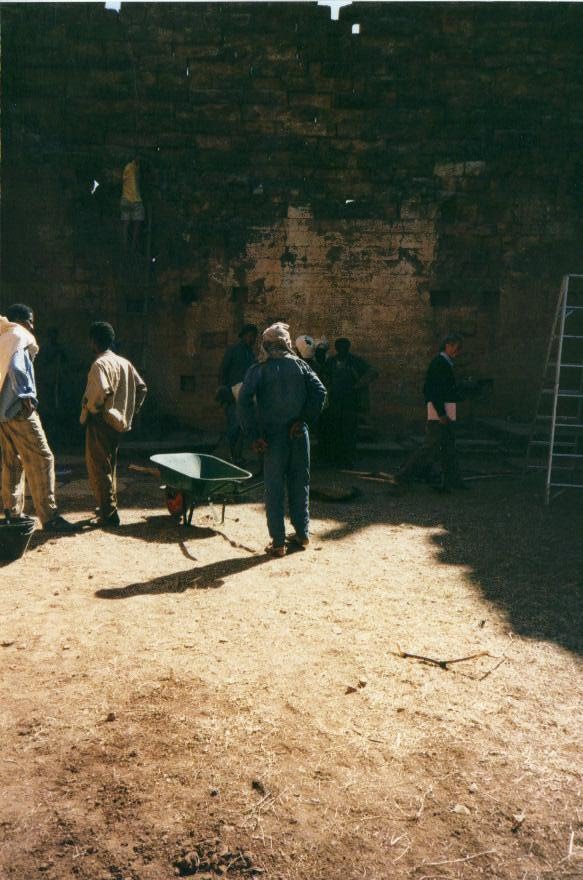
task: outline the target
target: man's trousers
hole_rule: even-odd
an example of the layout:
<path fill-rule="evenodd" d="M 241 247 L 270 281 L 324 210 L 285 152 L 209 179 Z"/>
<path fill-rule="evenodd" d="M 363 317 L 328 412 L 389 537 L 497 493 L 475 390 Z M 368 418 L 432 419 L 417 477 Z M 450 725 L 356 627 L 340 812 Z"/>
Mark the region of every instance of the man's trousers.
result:
<path fill-rule="evenodd" d="M 290 521 L 295 531 L 301 537 L 309 537 L 309 500 L 310 452 L 308 430 L 304 425 L 302 435 L 297 438 L 290 438 L 288 429 L 284 428 L 276 432 L 267 432 L 265 438 L 269 446 L 264 454 L 264 479 L 266 514 L 269 533 L 274 546 L 283 546 L 285 542 L 285 493 L 287 488 Z"/>
<path fill-rule="evenodd" d="M 442 423 L 436 420 L 427 421 L 425 437 L 422 446 L 413 453 L 399 470 L 396 475 L 399 480 L 407 482 L 417 473 L 422 471 L 437 462 L 441 463 L 443 485 L 447 487 L 459 484 L 461 480 L 458 463 L 455 440 L 455 422 Z"/>
<path fill-rule="evenodd" d="M 2 498 L 3 508 L 10 511 L 12 515 L 17 516 L 23 514 L 25 503 L 25 481 L 27 481 L 37 515 L 43 525 L 56 517 L 54 457 L 49 445 L 38 413 L 34 412 L 29 416 L 20 415 L 8 421 L 0 422 L 0 448 L 2 456 Z"/>
<path fill-rule="evenodd" d="M 108 425 L 100 415 L 89 414 L 86 426 L 86 464 L 90 484 L 95 497 L 101 518 L 106 521 L 117 509 L 116 471 L 118 450 L 120 434 Z"/>

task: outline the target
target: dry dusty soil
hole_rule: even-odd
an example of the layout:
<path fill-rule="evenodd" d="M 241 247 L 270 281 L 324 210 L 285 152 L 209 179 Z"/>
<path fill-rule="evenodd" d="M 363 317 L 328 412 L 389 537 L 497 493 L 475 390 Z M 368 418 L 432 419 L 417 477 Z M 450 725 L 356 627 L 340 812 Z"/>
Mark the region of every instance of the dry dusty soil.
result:
<path fill-rule="evenodd" d="M 121 466 L 122 528 L 51 539 L 37 531 L 25 557 L 0 569 L 1 622 L 0 876 L 5 880 L 167 880 L 178 875 L 202 879 L 260 877 L 284 880 L 417 880 L 497 878 L 527 880 L 583 877 L 583 811 L 581 793 L 583 506 L 581 495 L 563 495 L 546 510 L 536 482 L 513 478 L 476 481 L 471 492 L 440 496 L 421 484 L 403 497 L 390 496 L 384 484 L 347 475 L 316 474 L 316 480 L 360 488 L 360 495 L 348 503 L 313 501 L 313 541 L 308 549 L 275 561 L 262 553 L 267 538 L 260 496 L 228 508 L 225 525 L 216 527 L 206 507 L 197 512 L 195 529 L 180 529 L 166 512 L 156 479 L 130 472 Z M 76 521 L 88 516 L 93 505 L 80 461 L 60 491 L 61 507 Z M 414 654 L 440 661 L 483 655 L 442 666 L 401 655 Z"/>

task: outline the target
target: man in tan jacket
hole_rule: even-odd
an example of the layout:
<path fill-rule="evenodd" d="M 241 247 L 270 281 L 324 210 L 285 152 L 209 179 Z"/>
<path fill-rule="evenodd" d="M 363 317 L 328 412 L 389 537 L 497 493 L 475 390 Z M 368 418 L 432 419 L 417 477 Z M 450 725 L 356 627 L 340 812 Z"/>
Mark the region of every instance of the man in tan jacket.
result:
<path fill-rule="evenodd" d="M 117 454 L 121 434 L 131 430 L 133 419 L 143 404 L 147 391 L 146 385 L 132 364 L 126 359 L 114 353 L 111 348 L 115 340 L 115 332 L 110 324 L 103 322 L 94 322 L 91 326 L 89 336 L 96 357 L 90 369 L 83 401 L 80 421 L 86 428 L 86 462 L 89 480 L 98 505 L 98 515 L 93 524 L 105 527 L 117 527 L 120 523 L 117 507 L 116 478 Z"/>

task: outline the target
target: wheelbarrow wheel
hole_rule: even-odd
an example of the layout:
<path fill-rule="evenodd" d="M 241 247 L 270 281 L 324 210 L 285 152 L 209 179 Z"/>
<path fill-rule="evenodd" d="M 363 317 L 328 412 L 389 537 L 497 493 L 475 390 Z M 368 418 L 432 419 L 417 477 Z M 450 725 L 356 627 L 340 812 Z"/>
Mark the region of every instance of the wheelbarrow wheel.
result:
<path fill-rule="evenodd" d="M 165 496 L 167 508 L 172 517 L 178 520 L 183 516 L 184 500 L 183 493 L 168 487 L 166 489 Z"/>

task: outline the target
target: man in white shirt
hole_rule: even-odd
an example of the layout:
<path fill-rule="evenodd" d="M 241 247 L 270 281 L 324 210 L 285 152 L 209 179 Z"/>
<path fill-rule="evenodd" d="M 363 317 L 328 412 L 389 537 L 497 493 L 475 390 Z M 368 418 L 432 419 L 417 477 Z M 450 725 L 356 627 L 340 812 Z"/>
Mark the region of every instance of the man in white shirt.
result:
<path fill-rule="evenodd" d="M 25 506 L 25 480 L 28 484 L 36 511 L 44 530 L 56 533 L 69 533 L 77 531 L 77 526 L 59 515 L 55 498 L 55 482 L 54 457 L 47 441 L 37 409 L 38 404 L 34 360 L 39 349 L 34 336 L 34 312 L 27 304 L 15 303 L 8 308 L 6 318 L 0 317 L 0 448 L 2 464 L 2 505 L 7 516 L 14 520 L 23 519 Z"/>
<path fill-rule="evenodd" d="M 111 325 L 105 322 L 94 322 L 91 326 L 89 336 L 96 357 L 90 369 L 83 401 L 80 421 L 86 428 L 86 462 L 89 480 L 98 505 L 98 515 L 94 523 L 103 527 L 118 527 L 120 522 L 117 506 L 116 477 L 117 456 L 120 434 L 130 431 L 135 416 L 141 407 L 147 394 L 146 384 L 130 362 L 112 351 L 115 338 L 115 333 Z"/>

